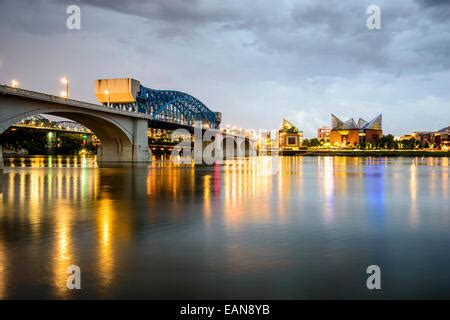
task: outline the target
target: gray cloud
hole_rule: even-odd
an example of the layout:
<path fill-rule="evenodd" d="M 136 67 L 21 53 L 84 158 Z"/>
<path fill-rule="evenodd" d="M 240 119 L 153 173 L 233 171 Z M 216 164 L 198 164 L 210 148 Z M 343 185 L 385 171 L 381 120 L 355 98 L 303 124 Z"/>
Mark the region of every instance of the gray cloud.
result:
<path fill-rule="evenodd" d="M 426 7 L 435 7 L 450 6 L 450 2 L 446 0 L 417 0 L 418 3 Z"/>
<path fill-rule="evenodd" d="M 389 1 L 381 1 L 383 30 L 374 32 L 367 29 L 365 23 L 367 16 L 365 10 L 371 1 L 354 1 L 350 2 L 334 1 L 321 2 L 315 1 L 290 2 L 282 1 L 275 4 L 271 1 L 238 1 L 203 1 L 199 0 L 181 1 L 134 1 L 132 5 L 123 1 L 86 0 L 82 3 L 145 18 L 161 38 L 184 38 L 189 40 L 203 32 L 209 32 L 211 37 L 221 37 L 224 32 L 247 34 L 246 45 L 268 54 L 277 54 L 304 68 L 304 75 L 358 73 L 373 69 L 382 72 L 397 74 L 406 68 L 411 72 L 419 72 L 423 64 L 437 68 L 446 68 L 450 66 L 447 49 L 438 44 L 443 39 L 434 33 L 433 19 L 441 20 L 443 12 L 424 13 L 412 2 L 408 5 L 393 4 Z M 419 0 L 421 5 L 429 7 L 446 6 L 446 2 L 442 1 Z M 430 60 L 426 53 L 430 45 L 435 46 L 439 52 Z M 411 53 L 407 59 L 399 58 L 398 53 L 405 49 Z M 416 39 L 405 39 L 405 34 L 414 33 L 421 37 Z M 324 65 L 325 58 L 330 61 Z M 287 72 L 294 70 L 290 67 Z M 413 45 L 409 41 L 416 41 Z"/>
<path fill-rule="evenodd" d="M 95 77 L 134 76 L 150 87 L 168 87 L 190 92 L 215 109 L 224 111 L 225 122 L 252 127 L 276 127 L 283 116 L 292 117 L 311 136 L 316 126 L 328 123 L 329 113 L 334 112 L 341 116 L 370 118 L 379 112 L 385 112 L 386 129 L 395 133 L 413 130 L 447 126 L 446 119 L 450 119 L 448 104 L 450 97 L 447 87 L 450 65 L 450 39 L 447 1 L 407 0 L 400 2 L 378 0 L 382 16 L 382 30 L 369 31 L 366 26 L 366 7 L 374 1 L 358 0 L 348 1 L 282 0 L 275 3 L 269 0 L 253 1 L 158 0 L 152 1 L 84 0 L 79 2 L 82 9 L 82 31 L 72 32 L 65 29 L 65 7 L 75 2 L 50 0 L 22 1 L 0 0 L 0 59 L 3 63 L 0 81 L 6 82 L 12 77 L 28 78 L 36 90 L 55 91 L 54 79 L 64 72 L 71 72 L 74 84 L 73 92 L 83 99 L 93 99 L 91 84 Z M 424 109 L 430 110 L 425 117 L 420 115 Z"/>

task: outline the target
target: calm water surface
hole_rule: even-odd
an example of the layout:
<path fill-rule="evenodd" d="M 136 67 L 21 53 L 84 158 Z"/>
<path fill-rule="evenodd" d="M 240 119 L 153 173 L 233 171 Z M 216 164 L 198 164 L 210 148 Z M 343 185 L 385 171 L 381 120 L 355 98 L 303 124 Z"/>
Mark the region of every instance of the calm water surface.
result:
<path fill-rule="evenodd" d="M 365 298 L 450 298 L 450 247 L 449 158 L 363 158 L 341 157 L 286 157 L 279 160 L 279 173 L 270 175 L 272 162 L 269 158 L 231 160 L 218 166 L 181 166 L 158 160 L 146 167 L 99 168 L 92 158 L 36 157 L 25 159 L 5 159 L 0 202 L 0 298 L 71 298 L 204 299 L 225 298 L 242 299 Z M 372 264 L 380 265 L 382 273 L 382 290 L 375 292 L 366 289 L 366 267 Z M 66 288 L 67 268 L 73 264 L 80 266 L 82 273 L 82 290 L 70 291 Z"/>

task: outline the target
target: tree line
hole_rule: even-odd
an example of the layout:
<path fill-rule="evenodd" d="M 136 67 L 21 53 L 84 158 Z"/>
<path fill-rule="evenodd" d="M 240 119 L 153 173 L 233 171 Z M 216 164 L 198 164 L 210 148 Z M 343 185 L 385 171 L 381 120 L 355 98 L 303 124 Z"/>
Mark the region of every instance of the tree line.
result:
<path fill-rule="evenodd" d="M 355 148 L 362 149 L 380 149 L 401 150 L 405 150 L 422 149 L 433 148 L 437 146 L 426 141 L 422 142 L 414 138 L 398 140 L 395 140 L 392 134 L 382 136 L 378 141 L 372 141 L 359 143 Z M 303 139 L 303 147 L 317 147 L 321 146 L 327 142 L 323 139 L 311 138 L 313 139 Z"/>
<path fill-rule="evenodd" d="M 49 131 L 43 130 L 38 130 L 30 128 L 10 128 L 0 135 L 0 143 L 5 151 L 8 150 L 14 152 L 26 151 L 26 153 L 32 155 L 55 154 L 70 155 L 79 153 L 83 149 L 95 153 L 96 149 L 91 142 L 87 142 L 86 135 L 80 134 L 58 132 L 56 135 L 53 131 L 50 140 L 49 137 Z"/>

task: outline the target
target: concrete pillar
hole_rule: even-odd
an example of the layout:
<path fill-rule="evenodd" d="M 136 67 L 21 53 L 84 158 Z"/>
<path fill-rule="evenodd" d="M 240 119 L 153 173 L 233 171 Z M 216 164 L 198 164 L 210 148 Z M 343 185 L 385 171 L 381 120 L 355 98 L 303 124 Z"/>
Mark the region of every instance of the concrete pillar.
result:
<path fill-rule="evenodd" d="M 241 137 L 236 137 L 236 147 L 237 149 L 235 155 L 237 157 L 244 157 L 245 155 L 245 139 Z"/>
<path fill-rule="evenodd" d="M 248 156 L 251 157 L 257 156 L 257 145 L 255 141 L 250 141 L 249 144 L 249 149 Z"/>
<path fill-rule="evenodd" d="M 223 142 L 223 137 L 221 132 L 217 130 L 208 130 L 203 134 L 201 129 L 195 127 L 194 132 L 194 160 L 195 164 L 203 164 L 212 165 L 216 163 L 220 163 L 224 158 L 224 151 L 222 146 Z"/>
<path fill-rule="evenodd" d="M 123 135 L 120 135 L 108 137 L 101 137 L 102 143 L 101 147 L 98 148 L 97 155 L 97 161 L 102 164 L 109 163 L 147 163 L 151 161 L 151 152 L 148 146 L 148 137 L 147 133 L 148 127 L 148 121 L 144 119 L 135 119 L 132 123 L 132 128 L 130 128 L 132 133 L 132 141 Z"/>
<path fill-rule="evenodd" d="M 193 149 L 194 163 L 197 164 L 202 164 L 203 162 L 203 135 L 202 130 L 200 126 L 198 128 L 197 125 L 194 129 L 194 151 Z"/>
<path fill-rule="evenodd" d="M 214 152 L 204 152 L 207 147 L 213 148 L 215 142 L 213 141 L 208 141 L 198 140 L 196 139 L 194 143 L 194 160 L 195 164 L 213 164 Z"/>
<path fill-rule="evenodd" d="M 133 137 L 134 139 L 132 147 L 132 162 L 151 162 L 151 153 L 150 149 L 148 145 L 148 121 L 143 119 L 138 119 L 134 121 L 133 132 Z"/>

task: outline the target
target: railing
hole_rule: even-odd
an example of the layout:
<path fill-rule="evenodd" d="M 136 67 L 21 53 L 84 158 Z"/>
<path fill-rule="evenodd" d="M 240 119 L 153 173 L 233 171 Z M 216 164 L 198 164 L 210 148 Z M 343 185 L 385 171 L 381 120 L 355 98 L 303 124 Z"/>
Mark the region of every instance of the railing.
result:
<path fill-rule="evenodd" d="M 53 126 L 47 126 L 35 125 L 23 123 L 19 123 L 12 126 L 15 127 L 30 128 L 34 129 L 43 130 L 62 131 L 66 132 L 81 133 L 92 134 L 94 133 L 90 130 L 86 128 L 85 129 L 81 128 L 72 128 Z"/>
<path fill-rule="evenodd" d="M 59 97 L 57 96 L 34 91 L 11 87 L 6 85 L 0 85 L 0 94 L 8 94 L 16 96 L 49 102 L 65 105 L 83 108 L 89 109 L 102 112 L 116 113 L 128 116 L 139 118 L 151 119 L 150 115 L 142 113 L 131 112 L 124 110 L 115 110 L 104 106 L 99 104 L 95 104 L 72 99 Z"/>

